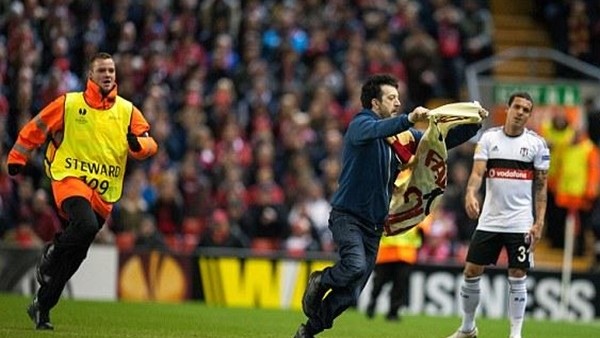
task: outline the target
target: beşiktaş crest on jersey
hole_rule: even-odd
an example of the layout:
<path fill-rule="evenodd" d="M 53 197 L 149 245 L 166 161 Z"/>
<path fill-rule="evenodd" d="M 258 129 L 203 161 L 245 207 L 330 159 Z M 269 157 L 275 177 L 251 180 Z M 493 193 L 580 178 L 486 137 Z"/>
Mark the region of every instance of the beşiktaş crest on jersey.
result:
<path fill-rule="evenodd" d="M 529 155 L 528 154 L 529 149 L 525 147 L 521 147 L 520 150 L 520 152 L 521 156 L 525 157 Z"/>
<path fill-rule="evenodd" d="M 407 163 L 396 179 L 389 212 L 388 219 L 384 225 L 384 234 L 388 236 L 400 234 L 407 231 L 422 222 L 437 205 L 446 188 L 447 176 L 447 151 L 445 141 L 446 136 L 449 130 L 457 125 L 478 123 L 482 120 L 479 114 L 481 107 L 478 102 L 460 102 L 442 106 L 429 112 L 429 125 L 418 145 L 415 154 L 403 163 Z M 387 139 L 399 158 L 405 158 L 406 154 L 400 150 L 409 144 L 396 144 L 400 142 L 410 142 L 412 134 L 409 130 Z"/>

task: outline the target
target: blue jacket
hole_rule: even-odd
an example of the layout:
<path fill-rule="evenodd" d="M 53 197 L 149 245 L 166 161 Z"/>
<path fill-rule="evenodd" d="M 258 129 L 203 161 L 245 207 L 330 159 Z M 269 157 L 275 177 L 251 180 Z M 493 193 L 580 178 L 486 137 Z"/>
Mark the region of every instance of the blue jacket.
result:
<path fill-rule="evenodd" d="M 401 164 L 394 155 L 393 150 L 385 138 L 410 129 L 418 143 L 424 133 L 412 128 L 406 114 L 401 114 L 396 117 L 382 119 L 371 110 L 363 109 L 351 121 L 344 137 L 342 155 L 342 167 L 338 183 L 338 188 L 332 197 L 331 203 L 334 208 L 351 214 L 367 223 L 368 227 L 378 231 L 383 229 L 383 225 L 388 214 L 394 182 L 399 172 Z M 451 148 L 465 142 L 476 134 L 481 125 L 461 125 L 450 130 L 446 139 L 447 148 Z"/>

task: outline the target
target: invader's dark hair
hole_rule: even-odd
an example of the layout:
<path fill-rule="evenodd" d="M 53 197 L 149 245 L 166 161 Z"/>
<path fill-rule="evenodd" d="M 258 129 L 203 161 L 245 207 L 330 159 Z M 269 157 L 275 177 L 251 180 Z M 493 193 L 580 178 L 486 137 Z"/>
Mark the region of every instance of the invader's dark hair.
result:
<path fill-rule="evenodd" d="M 518 97 L 523 98 L 531 102 L 533 107 L 534 102 L 530 94 L 526 92 L 514 92 L 509 98 L 508 103 L 508 107 L 510 107 L 515 98 Z"/>
<path fill-rule="evenodd" d="M 386 74 L 377 74 L 368 78 L 366 82 L 363 85 L 361 91 L 361 103 L 363 108 L 368 109 L 372 109 L 372 99 L 377 99 L 381 100 L 383 95 L 381 87 L 384 85 L 389 85 L 395 88 L 398 88 L 398 82 L 396 78 L 390 75 Z"/>

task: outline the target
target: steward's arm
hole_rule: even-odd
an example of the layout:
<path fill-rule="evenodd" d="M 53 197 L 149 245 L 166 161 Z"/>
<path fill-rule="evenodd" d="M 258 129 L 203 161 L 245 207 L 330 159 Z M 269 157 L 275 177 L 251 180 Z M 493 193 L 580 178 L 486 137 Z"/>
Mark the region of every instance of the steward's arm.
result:
<path fill-rule="evenodd" d="M 129 153 L 132 157 L 138 160 L 142 160 L 149 157 L 155 155 L 158 149 L 158 146 L 156 142 L 149 134 L 150 126 L 140 111 L 135 106 L 133 109 L 130 127 L 131 133 L 138 137 L 137 139 L 141 146 L 141 150 L 134 152 L 130 150 Z"/>

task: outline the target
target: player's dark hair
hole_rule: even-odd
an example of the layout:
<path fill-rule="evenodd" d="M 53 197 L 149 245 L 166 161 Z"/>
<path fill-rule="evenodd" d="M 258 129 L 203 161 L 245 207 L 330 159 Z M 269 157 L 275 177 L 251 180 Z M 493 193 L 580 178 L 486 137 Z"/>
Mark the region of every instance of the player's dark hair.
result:
<path fill-rule="evenodd" d="M 515 98 L 518 97 L 525 99 L 531 102 L 532 104 L 532 109 L 534 103 L 532 98 L 530 94 L 526 92 L 516 92 L 510 95 L 508 102 L 508 106 L 510 107 Z"/>
<path fill-rule="evenodd" d="M 398 82 L 395 77 L 387 74 L 377 74 L 368 78 L 366 82 L 363 85 L 361 91 L 361 103 L 363 108 L 368 109 L 372 109 L 372 99 L 377 99 L 382 100 L 383 92 L 381 88 L 384 85 L 389 85 L 398 88 Z"/>

